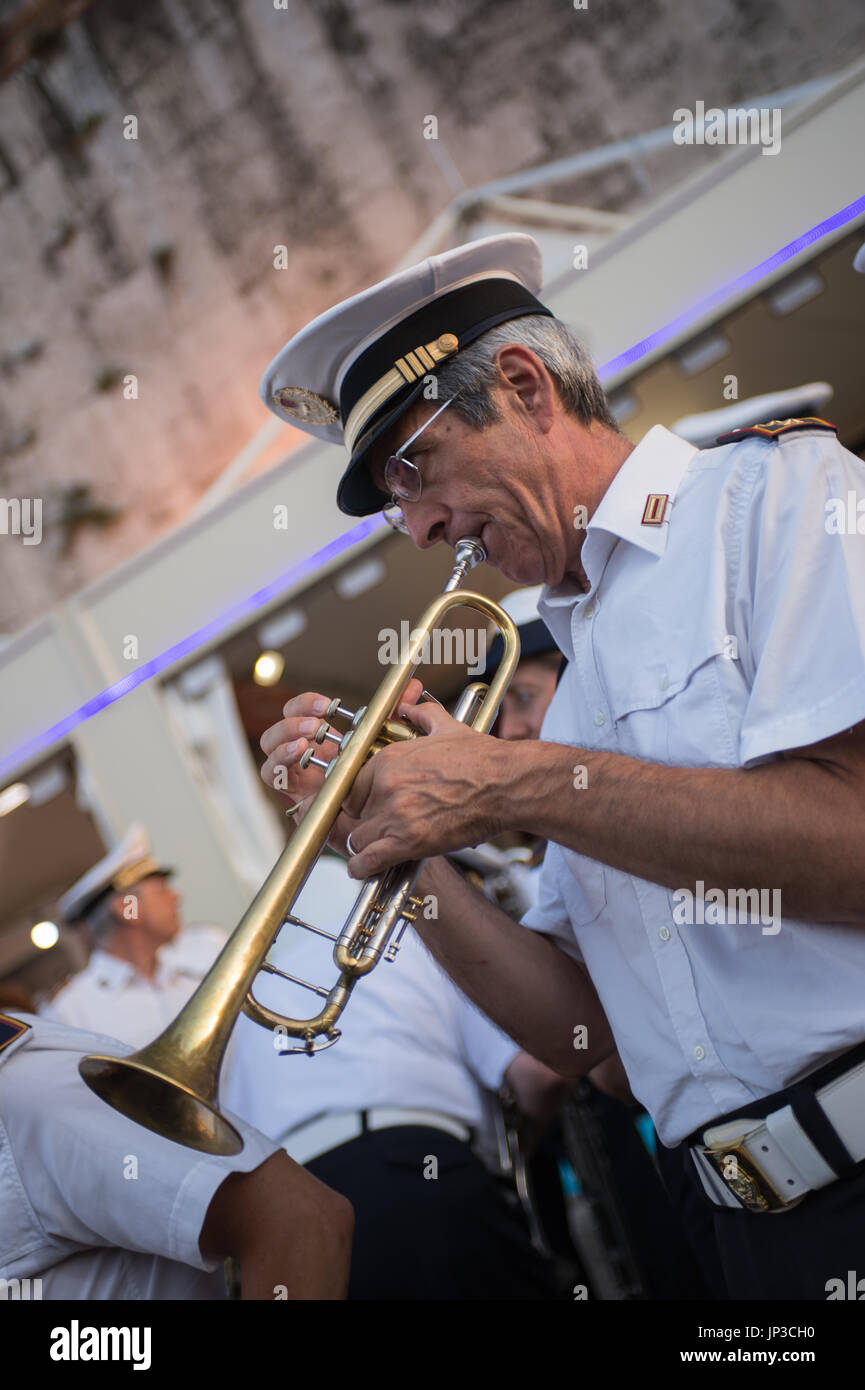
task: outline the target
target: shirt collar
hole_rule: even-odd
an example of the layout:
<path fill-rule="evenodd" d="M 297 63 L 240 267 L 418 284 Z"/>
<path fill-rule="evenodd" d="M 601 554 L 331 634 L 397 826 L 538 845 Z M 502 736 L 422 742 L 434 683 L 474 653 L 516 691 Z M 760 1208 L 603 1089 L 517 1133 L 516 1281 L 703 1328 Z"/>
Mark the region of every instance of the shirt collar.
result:
<path fill-rule="evenodd" d="M 607 538 L 620 539 L 660 557 L 665 551 L 673 502 L 683 476 L 697 448 L 661 425 L 652 427 L 626 458 L 607 489 L 588 524 L 582 555 L 582 562 L 594 590 L 597 578 L 611 547 Z M 572 660 L 571 615 L 575 604 L 585 597 L 572 578 L 553 588 L 544 588 L 538 604 L 538 610 L 563 653 Z M 644 524 L 651 495 L 669 499 L 663 506 L 661 524 Z"/>
<path fill-rule="evenodd" d="M 91 954 L 89 965 L 101 986 L 115 988 L 125 984 L 135 973 L 131 963 L 100 948 L 95 948 Z"/>
<path fill-rule="evenodd" d="M 89 965 L 93 970 L 100 985 L 107 988 L 119 988 L 136 979 L 144 980 L 129 961 L 96 947 L 91 954 Z M 159 959 L 153 980 L 146 980 L 148 984 L 160 987 L 169 983 L 173 972 Z"/>
<path fill-rule="evenodd" d="M 593 531 L 604 531 L 659 556 L 665 551 L 672 507 L 678 487 L 690 461 L 698 451 L 696 447 L 660 425 L 653 426 L 624 461 L 601 500 L 587 527 L 587 535 Z M 659 503 L 659 510 L 665 518 L 660 524 L 647 523 L 644 519 L 652 496 L 669 499 L 665 508 Z"/>

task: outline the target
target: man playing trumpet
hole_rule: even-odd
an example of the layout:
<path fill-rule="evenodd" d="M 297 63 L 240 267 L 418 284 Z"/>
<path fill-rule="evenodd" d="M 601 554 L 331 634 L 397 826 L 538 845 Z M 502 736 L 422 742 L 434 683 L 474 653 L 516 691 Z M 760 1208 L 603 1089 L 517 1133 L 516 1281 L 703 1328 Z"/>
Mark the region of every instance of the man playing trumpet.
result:
<path fill-rule="evenodd" d="M 470 244 L 415 266 L 330 310 L 297 335 L 269 366 L 261 393 L 278 416 L 348 448 L 351 457 L 336 494 L 342 511 L 357 517 L 380 509 L 421 548 L 477 535 L 491 563 L 516 584 L 545 583 L 540 610 L 568 662 L 538 742 L 507 744 L 459 725 L 410 683 L 398 712 L 428 737 L 384 748 L 358 776 L 335 831 L 358 880 L 405 860 L 427 858 L 419 888 L 438 899 L 438 920 L 416 926 L 428 947 L 466 993 L 524 1048 L 563 1075 L 581 1076 L 617 1048 L 634 1093 L 713 1210 L 727 1283 L 736 1298 L 824 1298 L 828 1280 L 855 1264 L 865 1238 L 865 932 L 865 868 L 860 843 L 865 797 L 865 554 L 858 538 L 826 532 L 826 501 L 865 487 L 862 463 L 842 448 L 825 420 L 779 421 L 739 432 L 702 452 L 656 425 L 635 448 L 617 429 L 584 348 L 538 299 L 541 256 L 532 238 L 514 234 Z M 517 924 L 465 884 L 441 856 L 512 828 L 548 839 L 539 903 Z M 328 702 L 308 693 L 287 703 L 283 719 L 263 736 L 265 781 L 282 781 L 292 802 L 315 793 L 323 774 L 299 766 Z M 782 917 L 768 926 L 751 908 L 769 888 L 781 894 Z M 689 896 L 706 911 L 681 913 Z"/>

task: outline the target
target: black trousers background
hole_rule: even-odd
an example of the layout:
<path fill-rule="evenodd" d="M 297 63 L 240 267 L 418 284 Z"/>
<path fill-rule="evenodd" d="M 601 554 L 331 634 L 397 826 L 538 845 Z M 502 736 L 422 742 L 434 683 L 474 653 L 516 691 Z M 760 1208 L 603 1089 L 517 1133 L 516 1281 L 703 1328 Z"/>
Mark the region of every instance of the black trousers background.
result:
<path fill-rule="evenodd" d="M 368 1132 L 306 1164 L 308 1171 L 353 1202 L 356 1220 L 349 1291 L 349 1300 L 419 1300 L 548 1299 L 557 1296 L 549 1264 L 532 1248 L 515 1192 L 492 1176 L 464 1142 L 438 1129 L 410 1126 Z M 437 1160 L 437 1177 L 424 1177 L 430 1155 Z"/>
<path fill-rule="evenodd" d="M 781 1213 L 754 1213 L 714 1207 L 705 1196 L 693 1166 L 686 1142 L 669 1152 L 667 1162 L 678 1161 L 685 1182 L 712 1217 L 719 1256 L 731 1300 L 827 1300 L 826 1282 L 837 1277 L 846 1283 L 848 1270 L 858 1271 L 858 1277 L 865 1277 L 865 1162 L 858 1164 L 855 1173 L 805 1197 L 799 1205 Z"/>

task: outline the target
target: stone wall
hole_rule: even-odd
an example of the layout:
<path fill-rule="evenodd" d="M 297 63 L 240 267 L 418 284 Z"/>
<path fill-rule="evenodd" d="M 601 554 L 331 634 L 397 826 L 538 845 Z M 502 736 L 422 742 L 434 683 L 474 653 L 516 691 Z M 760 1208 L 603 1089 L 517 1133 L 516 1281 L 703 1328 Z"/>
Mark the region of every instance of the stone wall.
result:
<path fill-rule="evenodd" d="M 15 631 L 58 599 L 132 555 L 181 520 L 268 416 L 256 398 L 257 379 L 273 352 L 312 315 L 387 272 L 453 195 L 454 181 L 442 145 L 467 186 L 664 124 L 679 105 L 732 103 L 834 71 L 865 51 L 865 8 L 851 0 L 588 0 L 588 10 L 555 0 L 217 0 L 102 0 L 39 43 L 31 56 L 0 87 L 0 498 L 43 498 L 44 533 L 39 546 L 0 533 L 0 633 Z M 637 171 L 624 166 L 571 187 L 537 190 L 539 195 L 623 210 L 670 184 L 715 152 L 678 149 Z M 437 115 L 441 145 L 423 139 L 424 116 Z M 274 269 L 274 246 L 288 246 L 288 269 Z M 301 438 L 288 430 L 269 456 Z M 0 22 L 22 9 L 5 2 Z"/>

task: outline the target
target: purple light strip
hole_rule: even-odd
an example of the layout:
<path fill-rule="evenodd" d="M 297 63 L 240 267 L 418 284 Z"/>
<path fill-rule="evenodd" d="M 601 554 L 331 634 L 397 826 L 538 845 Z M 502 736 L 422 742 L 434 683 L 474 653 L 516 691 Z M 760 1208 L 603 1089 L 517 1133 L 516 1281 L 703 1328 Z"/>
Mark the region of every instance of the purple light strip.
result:
<path fill-rule="evenodd" d="M 0 781 L 19 764 L 65 736 L 72 730 L 152 677 L 219 634 L 238 620 L 259 609 L 271 599 L 279 596 L 288 586 L 317 569 L 375 531 L 387 526 L 381 517 L 375 516 L 364 520 L 282 574 L 275 580 L 258 590 L 156 657 L 138 667 L 128 675 L 104 689 L 66 717 L 20 747 L 0 762 Z"/>
<path fill-rule="evenodd" d="M 652 334 L 602 365 L 599 369 L 599 377 L 604 380 L 637 361 L 691 325 L 706 313 L 738 291 L 749 287 L 777 267 L 788 261 L 806 247 L 865 212 L 865 194 L 830 217 L 819 223 L 754 267 L 715 291 Z"/>
<path fill-rule="evenodd" d="M 148 679 L 221 632 L 238 619 L 257 609 L 292 583 L 386 524 L 380 519 L 367 519 L 203 627 L 104 690 L 59 722 L 21 746 L 0 762 L 0 781 L 19 764 L 63 737 L 76 727 Z M 749 286 L 827 234 L 865 212 L 864 195 L 830 217 L 819 223 L 759 264 L 705 298 L 654 333 L 602 365 L 598 372 L 602 380 L 643 357 L 681 331 L 733 293 Z"/>

